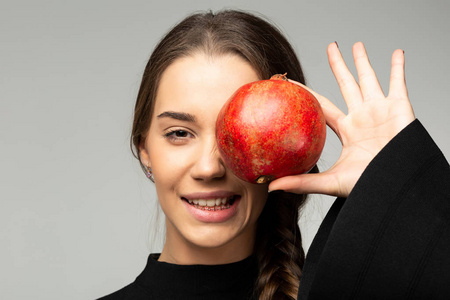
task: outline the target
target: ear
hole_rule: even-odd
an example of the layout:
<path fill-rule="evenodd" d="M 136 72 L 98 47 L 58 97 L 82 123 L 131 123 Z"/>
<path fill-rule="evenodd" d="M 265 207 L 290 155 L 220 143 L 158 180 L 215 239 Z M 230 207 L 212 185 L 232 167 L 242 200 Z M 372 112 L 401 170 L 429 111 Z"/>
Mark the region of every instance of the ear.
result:
<path fill-rule="evenodd" d="M 138 151 L 139 151 L 139 155 L 141 163 L 145 166 L 147 166 L 151 168 L 151 164 L 150 157 L 149 153 L 145 146 L 145 139 L 144 141 L 140 143 Z"/>

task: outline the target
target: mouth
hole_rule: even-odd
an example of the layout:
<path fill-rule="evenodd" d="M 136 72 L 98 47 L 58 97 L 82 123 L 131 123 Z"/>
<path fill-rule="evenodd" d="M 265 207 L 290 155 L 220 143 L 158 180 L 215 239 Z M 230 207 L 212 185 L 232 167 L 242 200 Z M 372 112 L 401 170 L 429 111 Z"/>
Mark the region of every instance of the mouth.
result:
<path fill-rule="evenodd" d="M 234 196 L 227 197 L 223 197 L 211 199 L 200 199 L 202 198 L 194 199 L 189 199 L 182 197 L 182 200 L 186 201 L 188 204 L 200 210 L 209 211 L 219 211 L 229 209 L 231 208 L 239 196 L 237 195 L 232 195 Z"/>

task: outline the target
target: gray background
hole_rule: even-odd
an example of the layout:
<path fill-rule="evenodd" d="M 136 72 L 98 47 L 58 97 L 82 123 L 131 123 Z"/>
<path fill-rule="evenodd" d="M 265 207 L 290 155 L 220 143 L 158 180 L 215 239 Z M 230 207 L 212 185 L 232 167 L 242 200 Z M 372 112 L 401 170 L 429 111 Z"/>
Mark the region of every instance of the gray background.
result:
<path fill-rule="evenodd" d="M 405 50 L 407 65 L 407 80 L 410 96 L 416 115 L 424 124 L 448 158 L 450 154 L 448 134 L 450 105 L 448 77 L 450 40 L 449 1 L 443 1 L 202 1 L 20 1 L 0 2 L 0 246 L 0 299 L 91 299 L 113 291 L 132 281 L 142 269 L 149 251 L 160 251 L 161 239 L 149 233 L 156 231 L 157 206 L 153 187 L 146 179 L 128 149 L 133 107 L 142 72 L 151 51 L 157 41 L 171 26 L 191 12 L 206 9 L 237 8 L 260 12 L 274 21 L 287 35 L 299 54 L 310 86 L 344 109 L 345 105 L 327 63 L 326 45 L 337 40 L 346 60 L 351 63 L 351 45 L 360 40 L 365 42 L 373 65 L 387 91 L 391 54 L 397 47 Z M 304 213 L 301 222 L 307 248 L 333 198 L 314 195 Z M 319 166 L 325 170 L 337 159 L 340 143 L 330 135 Z"/>

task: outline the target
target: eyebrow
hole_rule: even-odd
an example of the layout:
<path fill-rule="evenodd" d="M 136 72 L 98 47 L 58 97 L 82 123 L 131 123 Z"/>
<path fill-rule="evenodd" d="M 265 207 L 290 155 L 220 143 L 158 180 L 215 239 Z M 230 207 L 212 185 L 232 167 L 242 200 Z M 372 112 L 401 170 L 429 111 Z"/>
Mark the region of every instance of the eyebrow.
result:
<path fill-rule="evenodd" d="M 165 117 L 172 118 L 178 120 L 190 122 L 196 122 L 196 117 L 188 113 L 177 112 L 171 111 L 167 111 L 158 115 L 157 118 L 161 118 Z"/>

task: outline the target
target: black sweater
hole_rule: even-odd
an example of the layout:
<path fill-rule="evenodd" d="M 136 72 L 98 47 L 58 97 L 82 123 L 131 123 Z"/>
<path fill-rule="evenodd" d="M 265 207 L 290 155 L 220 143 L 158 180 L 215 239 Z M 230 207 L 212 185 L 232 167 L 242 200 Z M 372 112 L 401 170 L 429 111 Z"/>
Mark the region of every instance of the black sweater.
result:
<path fill-rule="evenodd" d="M 399 133 L 374 159 L 365 170 L 347 199 L 338 198 L 323 221 L 307 255 L 299 290 L 299 299 L 450 299 L 450 170 L 448 162 L 417 119 Z M 249 299 L 250 291 L 257 274 L 257 267 L 253 256 L 235 264 L 212 266 L 181 266 L 159 262 L 151 254 L 146 267 L 132 284 L 102 299 L 106 300 L 125 299 Z"/>
<path fill-rule="evenodd" d="M 178 265 L 157 261 L 159 255 L 151 254 L 148 259 L 146 267 L 133 283 L 114 293 L 101 299 L 104 300 L 117 300 L 172 299 L 189 299 L 210 300 L 208 299 L 227 300 L 231 299 L 244 300 L 251 299 L 254 282 L 258 273 L 256 259 L 252 256 L 242 261 L 230 264 L 209 266 L 207 265 Z"/>
<path fill-rule="evenodd" d="M 450 168 L 446 159 L 417 119 L 399 133 L 373 160 L 366 169 L 346 200 L 338 198 L 331 208 L 314 239 L 307 256 L 303 276 L 300 282 L 299 299 L 450 299 Z"/>

